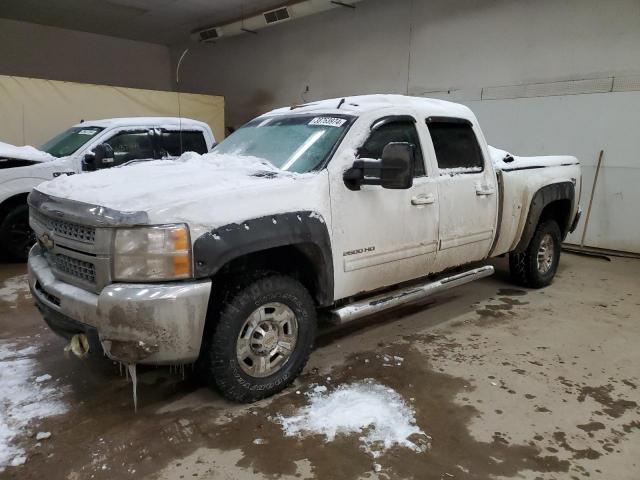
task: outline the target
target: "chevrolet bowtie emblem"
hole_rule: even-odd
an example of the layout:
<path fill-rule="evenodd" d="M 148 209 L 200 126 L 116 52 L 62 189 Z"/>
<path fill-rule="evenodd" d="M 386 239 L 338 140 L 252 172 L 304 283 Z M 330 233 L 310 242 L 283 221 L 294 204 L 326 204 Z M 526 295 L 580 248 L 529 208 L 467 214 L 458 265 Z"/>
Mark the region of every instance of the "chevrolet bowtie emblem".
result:
<path fill-rule="evenodd" d="M 47 250 L 51 250 L 54 248 L 55 244 L 54 240 L 46 233 L 42 235 L 38 238 L 40 245 Z"/>

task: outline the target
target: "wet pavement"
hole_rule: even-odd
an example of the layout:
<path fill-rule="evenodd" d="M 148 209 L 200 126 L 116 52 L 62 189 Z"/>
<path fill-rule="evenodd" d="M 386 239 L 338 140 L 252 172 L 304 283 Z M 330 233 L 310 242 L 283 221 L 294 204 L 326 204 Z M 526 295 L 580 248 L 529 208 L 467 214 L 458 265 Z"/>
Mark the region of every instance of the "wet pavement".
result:
<path fill-rule="evenodd" d="M 497 275 L 437 296 L 424 304 L 373 317 L 339 329 L 324 329 L 308 366 L 294 385 L 275 397 L 250 405 L 231 404 L 212 391 L 200 387 L 189 368 L 175 371 L 168 368 L 139 367 L 138 412 L 134 414 L 131 384 L 117 365 L 102 357 L 75 358 L 63 355 L 65 341 L 52 334 L 43 323 L 25 287 L 24 265 L 0 265 L 0 346 L 21 352 L 32 361 L 26 383 L 32 386 L 40 375 L 51 375 L 36 385 L 65 402 L 67 413 L 34 419 L 19 428 L 12 444 L 24 451 L 24 465 L 6 467 L 0 478 L 39 479 L 180 479 L 345 478 L 486 479 L 490 478 L 638 480 L 640 470 L 640 260 L 614 258 L 610 261 L 564 254 L 556 282 L 549 288 L 535 291 L 515 288 L 508 283 L 503 259 L 496 261 Z M 368 378 L 392 388 L 414 409 L 417 424 L 431 439 L 424 453 L 395 445 L 375 459 L 361 448 L 357 435 L 339 435 L 330 443 L 321 435 L 286 437 L 275 417 L 290 414 L 308 403 L 307 393 L 320 384 L 329 390 Z M 49 439 L 36 440 L 37 432 L 51 432 Z M 0 403 L 0 413 L 7 414 L 7 404 Z"/>

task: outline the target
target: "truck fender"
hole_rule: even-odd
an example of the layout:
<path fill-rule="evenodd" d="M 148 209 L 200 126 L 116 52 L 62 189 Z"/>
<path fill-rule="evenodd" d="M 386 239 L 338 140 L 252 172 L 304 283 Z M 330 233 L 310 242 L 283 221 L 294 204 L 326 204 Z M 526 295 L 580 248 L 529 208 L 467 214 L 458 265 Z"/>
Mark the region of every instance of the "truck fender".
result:
<path fill-rule="evenodd" d="M 325 306 L 333 303 L 334 284 L 332 252 L 328 229 L 321 215 L 310 211 L 297 211 L 254 218 L 243 222 L 224 225 L 202 235 L 193 244 L 194 270 L 196 278 L 212 277 L 228 262 L 246 255 L 278 247 L 297 247 L 314 266 L 318 290 L 315 295 L 320 306 Z"/>
<path fill-rule="evenodd" d="M 51 179 L 52 178 L 32 177 L 20 177 L 18 178 L 14 178 L 0 183 L 0 204 L 5 202 L 5 201 L 20 195 L 28 194 L 31 190 L 43 182 Z"/>
<path fill-rule="evenodd" d="M 542 187 L 533 195 L 521 237 L 514 251 L 521 252 L 525 250 L 534 234 L 544 208 L 551 203 L 558 200 L 569 200 L 571 203 L 570 213 L 573 211 L 575 199 L 575 185 L 571 182 L 559 182 Z M 568 232 L 568 228 L 571 222 L 567 218 L 566 228 L 562 229 L 562 237 L 564 238 Z"/>

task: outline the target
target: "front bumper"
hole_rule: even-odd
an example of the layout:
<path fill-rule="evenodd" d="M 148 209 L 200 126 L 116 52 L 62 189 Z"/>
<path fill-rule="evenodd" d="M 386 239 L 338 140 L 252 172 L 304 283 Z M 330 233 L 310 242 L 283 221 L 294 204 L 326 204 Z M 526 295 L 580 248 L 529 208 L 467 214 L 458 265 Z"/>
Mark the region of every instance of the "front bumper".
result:
<path fill-rule="evenodd" d="M 46 321 L 55 332 L 67 338 L 74 333 L 88 333 L 90 344 L 97 331 L 97 340 L 106 354 L 112 359 L 126 363 L 161 364 L 189 363 L 195 361 L 199 354 L 211 288 L 211 280 L 149 284 L 116 283 L 109 285 L 96 294 L 57 279 L 37 244 L 30 252 L 28 264 L 30 289 Z"/>

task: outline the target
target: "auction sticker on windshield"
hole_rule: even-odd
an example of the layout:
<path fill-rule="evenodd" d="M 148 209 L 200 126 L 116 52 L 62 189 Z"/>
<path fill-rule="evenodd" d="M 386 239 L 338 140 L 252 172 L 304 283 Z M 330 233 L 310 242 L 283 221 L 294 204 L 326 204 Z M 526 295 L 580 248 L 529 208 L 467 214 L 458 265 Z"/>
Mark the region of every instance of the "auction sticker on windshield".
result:
<path fill-rule="evenodd" d="M 340 127 L 346 123 L 346 119 L 335 117 L 314 117 L 309 123 L 309 125 L 325 126 L 336 127 Z"/>
<path fill-rule="evenodd" d="M 92 136 L 96 134 L 98 131 L 99 130 L 83 129 L 85 130 L 81 130 L 77 133 L 80 135 L 88 135 Z"/>

